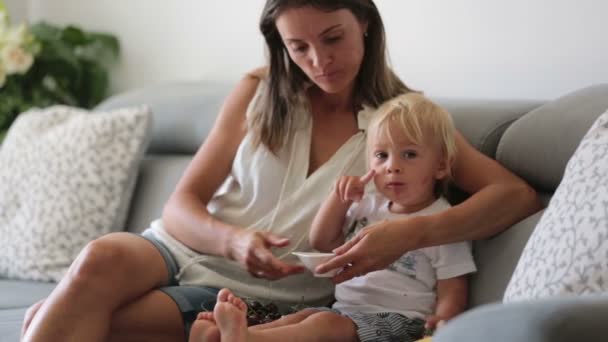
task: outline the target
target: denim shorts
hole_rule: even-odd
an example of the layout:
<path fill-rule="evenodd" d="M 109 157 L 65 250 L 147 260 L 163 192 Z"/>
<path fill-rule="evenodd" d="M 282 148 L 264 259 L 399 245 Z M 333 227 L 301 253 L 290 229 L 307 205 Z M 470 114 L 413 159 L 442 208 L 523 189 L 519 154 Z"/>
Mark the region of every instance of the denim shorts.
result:
<path fill-rule="evenodd" d="M 168 275 L 168 285 L 158 289 L 174 300 L 180 311 L 183 319 L 186 336 L 188 340 L 191 327 L 198 314 L 203 311 L 212 311 L 215 305 L 217 296 L 219 289 L 210 287 L 196 286 L 180 286 L 175 277 L 178 272 L 178 265 L 172 254 L 166 246 L 151 234 L 142 234 L 141 236 L 153 244 L 158 250 L 162 256 L 167 267 Z"/>

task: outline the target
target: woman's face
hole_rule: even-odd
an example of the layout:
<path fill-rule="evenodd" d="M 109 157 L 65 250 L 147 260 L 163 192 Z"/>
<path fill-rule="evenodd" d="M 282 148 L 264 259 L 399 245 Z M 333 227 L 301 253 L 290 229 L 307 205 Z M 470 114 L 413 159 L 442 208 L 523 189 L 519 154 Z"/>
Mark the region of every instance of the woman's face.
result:
<path fill-rule="evenodd" d="M 326 12 L 309 6 L 297 8 L 290 8 L 283 11 L 276 20 L 276 26 L 291 58 L 309 78 L 313 82 L 324 91 L 332 94 L 351 89 L 358 73 L 364 56 L 364 34 L 368 25 L 359 21 L 349 9 L 342 9 L 331 12 Z"/>

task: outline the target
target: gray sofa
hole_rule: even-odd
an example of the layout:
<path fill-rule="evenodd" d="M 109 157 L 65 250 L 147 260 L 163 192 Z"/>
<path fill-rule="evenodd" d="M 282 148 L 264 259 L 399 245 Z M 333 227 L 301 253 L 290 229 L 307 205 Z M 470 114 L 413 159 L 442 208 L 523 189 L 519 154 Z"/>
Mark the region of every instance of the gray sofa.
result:
<path fill-rule="evenodd" d="M 583 89 L 546 103 L 524 100 L 514 101 L 462 100 L 436 99 L 453 114 L 457 127 L 481 152 L 497 160 L 532 184 L 546 204 L 559 183 L 566 163 L 584 134 L 596 117 L 608 107 L 608 84 Z M 595 320 L 597 313 L 608 311 L 608 300 L 555 300 L 507 305 L 499 304 L 483 305 L 499 302 L 524 246 L 542 212 L 530 216 L 499 235 L 474 243 L 474 251 L 479 271 L 472 277 L 470 301 L 471 311 L 456 319 L 437 334 L 437 342 L 458 341 L 557 341 L 555 322 L 572 322 L 571 317 L 579 317 L 580 326 L 568 326 L 578 336 L 608 336 L 605 332 L 608 328 Z M 230 85 L 207 82 L 190 82 L 159 85 L 111 97 L 97 107 L 101 110 L 143 103 L 149 104 L 154 112 L 153 138 L 147 154 L 140 167 L 138 182 L 132 199 L 126 230 L 138 233 L 160 215 L 163 205 L 193 154 L 209 131 L 223 99 L 230 89 Z M 20 325 L 26 308 L 51 292 L 55 284 L 0 279 L 0 341 L 18 341 Z M 455 193 L 453 200 L 457 201 L 467 195 Z M 586 330 L 578 333 L 579 327 Z M 565 331 L 560 337 L 568 336 Z M 574 338 L 566 341 L 583 340 Z"/>

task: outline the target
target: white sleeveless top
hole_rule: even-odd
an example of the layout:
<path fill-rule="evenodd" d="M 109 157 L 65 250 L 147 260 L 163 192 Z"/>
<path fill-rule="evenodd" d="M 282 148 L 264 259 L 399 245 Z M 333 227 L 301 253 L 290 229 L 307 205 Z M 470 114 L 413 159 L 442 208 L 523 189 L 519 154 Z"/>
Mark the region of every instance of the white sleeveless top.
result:
<path fill-rule="evenodd" d="M 364 130 L 374 110 L 366 107 L 357 114 L 358 125 L 361 130 L 344 143 L 330 159 L 307 177 L 309 167 L 312 125 L 312 119 L 308 108 L 294 108 L 296 118 L 300 118 L 288 140 L 276 155 L 262 145 L 252 150 L 252 133 L 247 133 L 237 151 L 230 174 L 208 204 L 208 209 L 217 219 L 249 229 L 268 231 L 291 240 L 287 247 L 273 249 L 273 254 L 288 263 L 297 263 L 297 258 L 291 255 L 291 251 L 312 251 L 307 237 L 312 221 L 321 204 L 325 200 L 340 175 L 362 175 L 366 172 L 365 152 L 366 138 Z M 173 238 L 163 229 L 161 220 L 155 220 L 148 231 L 167 246 L 174 255 L 180 269 L 178 276 L 179 284 L 230 288 L 238 295 L 250 298 L 261 298 L 279 302 L 297 304 L 311 304 L 326 303 L 333 293 L 334 286 L 327 278 L 316 278 L 307 272 L 272 281 L 253 277 L 236 263 L 225 258 L 199 254 Z M 255 98 L 249 106 L 248 116 L 255 102 Z M 260 85 L 256 97 L 260 94 Z"/>

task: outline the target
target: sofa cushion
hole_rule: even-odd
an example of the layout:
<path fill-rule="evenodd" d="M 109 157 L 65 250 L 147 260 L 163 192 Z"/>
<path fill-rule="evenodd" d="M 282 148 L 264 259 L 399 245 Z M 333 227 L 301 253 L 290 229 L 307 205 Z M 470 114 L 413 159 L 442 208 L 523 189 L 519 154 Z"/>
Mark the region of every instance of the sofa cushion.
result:
<path fill-rule="evenodd" d="M 436 101 L 451 113 L 456 127 L 474 147 L 491 158 L 494 158 L 497 146 L 502 135 L 509 125 L 522 116 L 532 110 L 540 106 L 543 103 L 537 101 L 511 100 L 485 100 L 447 99 L 443 98 Z"/>
<path fill-rule="evenodd" d="M 188 155 L 165 155 L 147 155 L 142 162 L 139 169 L 139 174 L 126 227 L 127 231 L 139 233 L 149 226 L 152 221 L 160 217 L 164 206 L 192 157 Z"/>
<path fill-rule="evenodd" d="M 0 310 L 27 307 L 48 296 L 57 284 L 55 283 L 38 282 L 0 279 Z"/>
<path fill-rule="evenodd" d="M 0 310 L 0 342 L 16 342 L 20 341 L 20 332 L 24 316 L 27 309 L 25 308 L 18 308 L 20 309 Z"/>
<path fill-rule="evenodd" d="M 483 304 L 501 301 L 512 274 L 517 264 L 518 259 L 528 240 L 531 233 L 541 217 L 542 211 L 525 219 L 506 230 L 490 238 L 472 242 L 475 261 L 478 271 L 470 276 L 469 306 L 474 307 Z"/>
<path fill-rule="evenodd" d="M 512 124 L 505 132 L 497 148 L 497 160 L 541 191 L 553 192 L 561 180 L 567 162 L 572 155 L 579 143 L 581 138 L 595 120 L 608 106 L 608 84 L 601 84 L 579 90 L 547 103 L 524 116 Z"/>
<path fill-rule="evenodd" d="M 540 342 L 605 341 L 608 334 L 608 326 L 605 318 L 608 314 L 608 296 L 596 296 L 589 298 L 563 298 L 504 304 L 496 304 L 483 306 L 462 314 L 442 327 L 433 338 L 433 342 L 533 342 Z"/>
<path fill-rule="evenodd" d="M 232 86 L 226 83 L 207 81 L 199 81 L 197 82 L 174 82 L 146 87 L 116 95 L 105 100 L 97 106 L 95 110 L 108 110 L 144 104 L 150 107 L 154 116 L 154 124 L 151 143 L 148 152 L 158 154 L 169 153 L 193 154 L 198 149 L 209 132 L 219 111 L 224 99 L 228 94 Z"/>
<path fill-rule="evenodd" d="M 525 247 L 505 294 L 505 301 L 511 301 L 565 295 L 579 295 L 608 292 L 608 263 L 606 263 L 608 252 L 608 111 L 605 111 L 593 124 L 568 162 L 564 177 Z"/>
<path fill-rule="evenodd" d="M 143 155 L 151 127 L 151 115 L 147 108 L 137 107 L 107 112 L 92 113 L 84 110 L 63 106 L 56 106 L 41 110 L 34 110 L 20 115 L 10 129 L 0 151 L 0 251 L 0 274 L 8 278 L 48 281 L 58 281 L 86 243 L 106 233 L 123 229 L 137 173 L 137 167 Z"/>

